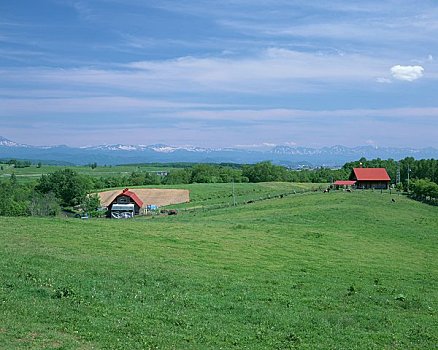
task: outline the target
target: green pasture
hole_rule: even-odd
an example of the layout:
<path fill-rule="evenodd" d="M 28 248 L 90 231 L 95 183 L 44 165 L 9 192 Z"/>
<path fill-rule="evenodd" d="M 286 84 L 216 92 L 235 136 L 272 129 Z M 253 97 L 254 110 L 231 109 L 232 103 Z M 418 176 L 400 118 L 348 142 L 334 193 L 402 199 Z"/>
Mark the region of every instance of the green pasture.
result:
<path fill-rule="evenodd" d="M 0 348 L 5 349 L 435 349 L 438 343 L 437 318 L 438 282 L 438 208 L 413 201 L 403 196 L 368 191 L 340 192 L 308 192 L 221 209 L 183 212 L 178 215 L 120 221 L 103 219 L 88 220 L 33 218 L 0 218 Z M 213 201 L 213 197 L 198 187 L 198 193 L 193 188 L 193 201 Z M 210 188 L 210 193 L 219 192 L 225 184 Z"/>
<path fill-rule="evenodd" d="M 38 167 L 34 164 L 29 167 L 19 168 L 15 168 L 14 166 L 6 164 L 0 164 L 3 168 L 0 172 L 0 177 L 9 177 L 13 172 L 19 181 L 30 181 L 38 179 L 43 174 L 47 174 L 55 172 L 61 169 L 71 169 L 81 174 L 99 177 L 102 176 L 109 176 L 128 175 L 135 171 L 148 171 L 152 172 L 157 171 L 169 171 L 175 168 L 168 166 L 140 165 L 128 165 L 106 166 L 99 166 L 93 169 L 89 166 L 70 166 L 48 165 L 42 165 Z"/>
<path fill-rule="evenodd" d="M 260 183 L 197 183 L 191 184 L 169 185 L 132 186 L 131 189 L 140 188 L 180 189 L 186 189 L 190 191 L 190 203 L 185 203 L 169 206 L 169 208 L 176 208 L 181 210 L 212 209 L 229 206 L 245 204 L 250 201 L 256 202 L 283 195 L 284 196 L 299 194 L 311 191 L 317 191 L 327 188 L 328 184 L 308 183 L 272 182 L 264 182 Z M 109 189 L 102 189 L 103 192 Z"/>

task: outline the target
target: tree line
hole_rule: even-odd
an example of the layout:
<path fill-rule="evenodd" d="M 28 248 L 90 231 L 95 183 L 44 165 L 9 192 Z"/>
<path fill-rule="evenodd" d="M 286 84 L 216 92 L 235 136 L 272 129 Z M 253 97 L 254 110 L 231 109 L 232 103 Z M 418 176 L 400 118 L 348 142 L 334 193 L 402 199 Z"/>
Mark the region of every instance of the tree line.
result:
<path fill-rule="evenodd" d="M 249 165 L 209 164 L 197 164 L 172 170 L 165 176 L 160 176 L 154 173 L 146 172 L 133 172 L 129 175 L 94 178 L 95 188 L 107 188 L 125 186 L 138 186 L 145 185 L 207 183 L 248 182 L 252 183 L 277 181 L 286 182 L 331 183 L 337 180 L 348 179 L 354 167 L 365 167 L 369 168 L 380 167 L 386 168 L 393 184 L 397 182 L 397 173 L 400 173 L 399 184 L 400 189 L 408 190 L 408 172 L 410 179 L 428 179 L 438 184 L 438 160 L 431 159 L 415 160 L 411 156 L 399 161 L 378 159 L 369 160 L 362 158 L 357 161 L 345 163 L 340 169 L 332 169 L 323 167 L 311 169 L 293 170 L 272 163 L 267 161 Z"/>
<path fill-rule="evenodd" d="M 95 177 L 92 180 L 94 184 L 94 188 L 98 189 L 128 186 L 155 185 L 167 185 L 201 183 L 229 183 L 233 182 L 237 183 L 278 182 L 299 182 L 326 183 L 349 176 L 349 172 L 344 169 L 334 169 L 323 168 L 300 170 L 291 170 L 279 165 L 275 165 L 268 161 L 250 165 L 241 165 L 237 166 L 206 164 L 196 164 L 189 167 L 174 169 L 165 176 L 161 176 L 147 171 L 135 171 L 128 175 L 122 175 Z"/>
<path fill-rule="evenodd" d="M 30 167 L 32 164 L 32 162 L 28 160 L 22 160 L 12 159 L 8 159 L 10 160 L 1 161 L 5 164 L 10 165 L 16 168 L 23 168 Z"/>

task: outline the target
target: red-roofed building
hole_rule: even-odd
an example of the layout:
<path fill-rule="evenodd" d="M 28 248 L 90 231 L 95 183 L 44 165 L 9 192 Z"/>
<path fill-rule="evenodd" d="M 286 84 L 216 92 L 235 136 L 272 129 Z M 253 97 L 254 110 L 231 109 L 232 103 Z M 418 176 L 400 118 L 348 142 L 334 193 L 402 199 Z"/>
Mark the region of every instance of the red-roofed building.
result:
<path fill-rule="evenodd" d="M 111 203 L 108 207 L 108 215 L 113 218 L 125 218 L 132 217 L 135 215 L 139 215 L 143 209 L 143 201 L 133 192 L 126 188 L 120 193 L 115 196 L 111 201 Z"/>
<path fill-rule="evenodd" d="M 352 181 L 356 181 L 356 188 L 361 189 L 371 189 L 369 188 L 378 189 L 388 189 L 391 180 L 385 168 L 354 168 L 351 174 L 349 179 Z"/>
<path fill-rule="evenodd" d="M 339 180 L 335 181 L 333 185 L 334 185 L 336 189 L 343 188 L 348 188 L 356 184 L 356 181 L 344 180 Z"/>

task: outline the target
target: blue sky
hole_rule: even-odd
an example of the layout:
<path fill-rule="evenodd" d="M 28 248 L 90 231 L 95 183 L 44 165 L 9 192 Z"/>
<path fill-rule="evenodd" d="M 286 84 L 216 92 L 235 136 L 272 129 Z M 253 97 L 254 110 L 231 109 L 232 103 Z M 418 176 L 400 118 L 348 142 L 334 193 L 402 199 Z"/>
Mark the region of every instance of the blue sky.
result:
<path fill-rule="evenodd" d="M 438 1 L 395 1 L 229 0 L 216 1 L 196 0 L 36 0 L 0 1 L 0 135 L 19 142 L 37 145 L 65 144 L 75 146 L 119 143 L 184 145 L 255 148 L 273 145 L 293 145 L 319 147 L 340 144 L 348 146 L 366 145 L 381 146 L 438 147 Z"/>

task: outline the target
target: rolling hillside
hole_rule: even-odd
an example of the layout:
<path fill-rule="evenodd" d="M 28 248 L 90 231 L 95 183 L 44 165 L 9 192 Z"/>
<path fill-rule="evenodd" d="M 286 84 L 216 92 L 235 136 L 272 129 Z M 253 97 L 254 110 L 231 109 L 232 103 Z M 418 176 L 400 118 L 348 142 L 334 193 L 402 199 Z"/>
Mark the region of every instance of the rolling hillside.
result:
<path fill-rule="evenodd" d="M 189 212 L 173 217 L 140 218 L 129 221 L 16 218 L 0 218 L 0 263 L 0 348 L 13 349 L 326 349 L 432 349 L 438 342 L 437 325 L 438 275 L 438 208 L 415 202 L 401 196 L 358 191 L 353 193 L 308 193 L 262 201 L 232 208 Z"/>

